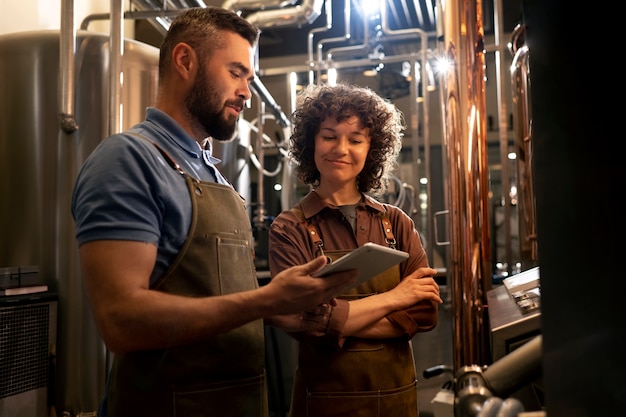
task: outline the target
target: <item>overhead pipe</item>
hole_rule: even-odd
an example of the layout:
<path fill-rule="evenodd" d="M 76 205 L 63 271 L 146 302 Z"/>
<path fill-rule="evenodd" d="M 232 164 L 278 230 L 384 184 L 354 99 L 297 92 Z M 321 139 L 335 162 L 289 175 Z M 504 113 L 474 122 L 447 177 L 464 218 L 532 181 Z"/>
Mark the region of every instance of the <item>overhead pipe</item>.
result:
<path fill-rule="evenodd" d="M 329 49 L 326 55 L 326 60 L 323 59 L 323 47 L 326 43 L 346 41 L 352 38 L 351 30 L 350 5 L 350 0 L 346 0 L 344 13 L 345 25 L 346 30 L 344 36 L 339 37 L 322 39 L 318 43 L 317 47 L 318 63 L 317 65 L 318 69 L 324 67 L 328 69 L 332 60 L 335 68 L 337 61 L 335 56 L 339 54 L 344 55 L 351 52 L 364 52 L 371 44 L 369 39 L 370 33 L 370 29 L 368 24 L 364 20 L 364 29 L 363 42 L 357 45 L 353 45 L 333 48 Z M 430 37 L 434 37 L 434 33 L 425 32 L 420 29 L 392 30 L 389 26 L 387 10 L 384 4 L 386 0 L 381 0 L 381 16 L 382 24 L 386 27 L 381 30 L 381 35 L 379 39 L 379 43 L 402 40 L 411 39 L 417 36 L 424 37 L 421 42 L 426 44 Z M 368 57 L 369 63 L 373 60 L 383 63 L 388 58 L 382 54 L 378 57 Z M 422 76 L 426 79 L 433 78 L 428 76 L 427 70 L 425 70 Z M 425 48 L 424 53 L 428 53 Z"/>
<path fill-rule="evenodd" d="M 355 45 L 341 47 L 337 47 L 329 49 L 326 55 L 326 68 L 330 68 L 330 63 L 333 59 L 333 55 L 339 53 L 343 53 L 355 51 L 365 51 L 369 45 L 369 26 L 368 22 L 364 18 L 363 22 L 364 30 L 363 38 L 363 42 L 359 44 Z M 348 39 L 352 36 L 348 34 Z M 322 44 L 323 40 L 319 42 Z M 319 51 L 321 56 L 321 49 L 320 51 Z"/>
<path fill-rule="evenodd" d="M 321 10 L 324 4 L 324 0 L 304 0 L 301 5 L 286 7 L 295 4 L 296 0 L 288 1 L 228 0 L 223 2 L 221 7 L 233 11 L 239 12 L 243 9 L 257 9 L 262 10 L 247 15 L 246 20 L 255 25 L 261 30 L 271 28 L 290 26 L 298 26 L 307 23 L 311 23 L 321 15 Z M 169 19 L 180 13 L 180 9 L 168 11 L 157 7 L 149 0 L 134 0 L 138 7 L 149 9 L 136 12 L 128 12 L 123 15 L 127 18 L 148 18 L 157 17 L 163 19 L 159 22 L 162 29 L 166 32 L 169 27 Z M 251 86 L 255 93 L 261 97 L 280 125 L 286 128 L 289 124 L 289 119 L 282 111 L 258 77 L 256 77 Z M 93 16 L 82 22 L 86 27 L 92 19 L 110 17 L 109 15 L 103 14 Z M 196 7 L 201 6 L 197 0 Z M 331 1 L 327 0 L 327 6 Z M 278 9 L 271 8 L 278 7 Z"/>
<path fill-rule="evenodd" d="M 155 16 L 154 19 L 150 19 L 149 22 L 163 35 L 165 35 L 169 29 L 172 20 L 172 16 L 167 16 L 168 10 L 167 8 L 168 2 L 166 1 L 144 0 L 132 0 L 132 4 L 141 11 L 160 11 L 164 13 L 164 16 Z M 186 8 L 201 7 L 207 7 L 203 0 L 187 0 L 185 6 L 186 7 L 173 7 L 170 11 L 176 11 L 179 13 Z"/>
<path fill-rule="evenodd" d="M 351 0 L 344 0 L 344 34 L 343 36 L 327 38 L 321 40 L 316 44 L 317 54 L 317 60 L 315 65 L 314 65 L 317 69 L 317 79 L 320 80 L 323 63 L 322 51 L 325 44 L 332 43 L 348 41 L 351 37 Z M 312 60 L 312 48 L 311 50 L 310 62 Z M 310 83 L 313 83 L 313 81 L 310 76 Z"/>
<path fill-rule="evenodd" d="M 296 0 L 225 0 L 221 5 L 222 8 L 233 11 L 240 11 L 246 9 L 259 10 L 263 10 L 273 8 L 282 8 L 293 5 L 298 1 Z"/>
<path fill-rule="evenodd" d="M 168 11 L 166 10 L 153 10 L 131 11 L 127 11 L 123 13 L 123 18 L 126 19 L 137 20 L 155 18 L 174 18 L 183 10 L 177 9 Z M 92 14 L 85 17 L 82 21 L 80 27 L 81 30 L 88 30 L 88 26 L 94 21 L 99 20 L 107 20 L 111 19 L 111 13 L 99 13 L 97 14 Z M 163 34 L 165 34 L 167 30 L 163 30 Z"/>
<path fill-rule="evenodd" d="M 332 0 L 326 0 L 325 5 L 326 24 L 322 27 L 316 28 L 309 31 L 307 37 L 307 48 L 308 64 L 310 68 L 308 72 L 309 78 L 309 84 L 313 84 L 315 79 L 314 74 L 314 69 L 317 67 L 313 57 L 313 39 L 316 34 L 326 32 L 332 29 L 333 22 L 332 11 Z M 344 4 L 348 4 L 346 30 L 349 28 L 350 0 L 344 0 Z M 344 11 L 344 17 L 346 16 L 345 9 Z"/>
<path fill-rule="evenodd" d="M 420 65 L 421 74 L 420 78 L 422 86 L 423 128 L 425 169 L 428 181 L 426 185 L 427 189 L 427 219 L 428 223 L 426 230 L 428 238 L 426 241 L 426 252 L 430 258 L 431 265 L 433 262 L 433 237 L 435 232 L 434 217 L 432 206 L 431 182 L 430 129 L 430 123 L 429 110 L 430 102 L 427 87 L 429 77 L 427 65 L 428 59 L 428 42 L 429 36 L 424 30 L 417 28 L 397 30 L 391 30 L 389 23 L 389 17 L 386 6 L 381 6 L 381 26 L 383 34 L 391 37 L 391 38 L 408 36 L 419 37 L 420 41 L 420 47 L 421 67 Z M 420 160 L 419 149 L 419 118 L 411 122 L 413 143 L 412 148 L 412 165 L 417 166 Z M 420 187 L 419 178 L 419 172 L 417 169 L 413 172 L 414 188 L 418 191 Z M 417 97 L 414 95 L 411 105 L 416 116 L 418 115 L 417 106 Z M 415 207 L 420 207 L 419 193 L 414 193 L 414 203 Z M 412 91 L 417 91 L 417 75 L 410 81 L 414 84 Z"/>
<path fill-rule="evenodd" d="M 265 10 L 253 13 L 246 16 L 246 20 L 253 24 L 261 29 L 272 29 L 280 27 L 299 26 L 312 23 L 321 15 L 321 10 L 325 0 L 303 0 L 301 5 L 297 5 L 292 7 L 287 7 L 274 10 Z"/>
<path fill-rule="evenodd" d="M 236 12 L 242 12 L 247 9 L 253 11 L 246 16 L 246 20 L 256 25 L 260 30 L 280 27 L 295 26 L 311 23 L 320 16 L 324 0 L 303 0 L 300 5 L 294 5 L 297 0 L 274 0 L 260 1 L 233 0 L 223 2 L 220 7 Z M 171 20 L 168 11 L 164 8 L 162 3 L 156 3 L 150 0 L 133 0 L 134 5 L 144 11 L 161 11 L 162 15 L 156 16 L 159 29 L 162 33 L 167 32 Z M 187 0 L 188 8 L 197 7 L 207 7 L 202 0 Z M 186 7 L 180 7 L 171 10 L 179 13 Z"/>
<path fill-rule="evenodd" d="M 59 72 L 60 106 L 58 117 L 59 125 L 63 132 L 68 133 L 72 133 L 78 129 L 75 112 L 75 64 L 76 32 L 74 26 L 74 4 L 73 0 L 63 0 L 61 7 L 60 36 L 59 58 L 60 66 Z"/>

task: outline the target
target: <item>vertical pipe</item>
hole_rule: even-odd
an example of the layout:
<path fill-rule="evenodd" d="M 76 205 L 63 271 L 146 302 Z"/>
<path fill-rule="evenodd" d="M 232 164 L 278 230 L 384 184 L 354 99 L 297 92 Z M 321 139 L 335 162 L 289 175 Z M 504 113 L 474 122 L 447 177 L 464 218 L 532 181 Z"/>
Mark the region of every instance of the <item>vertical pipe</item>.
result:
<path fill-rule="evenodd" d="M 111 10 L 109 50 L 110 52 L 109 75 L 109 134 L 119 133 L 122 129 L 122 120 L 120 108 L 121 104 L 121 90 L 123 82 L 122 63 L 124 52 L 124 47 L 123 43 L 124 35 L 123 15 L 122 10 L 123 4 L 123 0 L 111 0 L 110 4 Z"/>
<path fill-rule="evenodd" d="M 316 46 L 317 50 L 317 61 L 316 65 L 317 69 L 317 81 L 321 80 L 321 72 L 324 65 L 323 54 L 323 49 L 325 44 L 335 42 L 340 42 L 349 40 L 351 37 L 351 0 L 344 0 L 344 35 L 339 37 L 326 38 L 318 42 Z M 313 77 L 310 74 L 309 82 L 310 84 L 314 83 Z"/>
<path fill-rule="evenodd" d="M 504 79 L 507 78 L 505 72 L 507 70 L 502 63 L 502 54 L 506 46 L 502 43 L 503 33 L 502 23 L 503 17 L 503 9 L 502 0 L 494 0 L 494 18 L 495 58 L 497 85 L 496 91 L 497 91 L 499 130 L 501 173 L 502 199 L 503 204 L 504 220 L 502 227 L 504 232 L 505 251 L 504 258 L 507 264 L 507 272 L 511 275 L 514 261 L 511 244 L 511 209 L 512 205 L 511 196 L 511 186 L 508 155 L 508 139 L 507 130 L 508 130 L 506 101 L 504 95 Z"/>
<path fill-rule="evenodd" d="M 431 159 L 430 120 L 429 116 L 430 104 L 428 85 L 429 76 L 428 71 L 428 34 L 421 29 L 416 28 L 395 30 L 391 29 L 389 22 L 389 14 L 384 0 L 381 4 L 381 29 L 385 35 L 396 36 L 415 36 L 420 38 L 419 65 L 413 61 L 413 77 L 411 81 L 411 107 L 410 124 L 413 141 L 412 146 L 412 161 L 414 185 L 415 192 L 413 204 L 417 211 L 414 220 L 419 230 L 426 235 L 426 251 L 428 255 L 430 265 L 434 264 L 433 252 L 434 232 L 434 216 L 432 208 L 431 177 Z M 425 174 L 428 181 L 426 186 L 427 204 L 427 225 L 422 224 L 421 204 L 419 191 L 421 186 L 419 179 L 421 161 L 419 149 L 419 137 L 420 129 L 419 106 L 417 100 L 419 96 L 419 83 L 421 83 L 422 91 L 422 118 L 421 122 L 424 151 Z"/>
<path fill-rule="evenodd" d="M 530 102 L 529 57 L 529 50 L 523 38 L 526 28 L 520 25 L 514 29 L 511 44 L 511 52 L 514 56 L 511 67 L 512 98 L 513 103 L 514 139 L 517 157 L 517 170 L 519 241 L 520 260 L 522 264 L 522 271 L 538 265 L 538 256 L 536 225 L 536 207 L 533 184 L 532 163 L 533 155 Z M 521 38 L 524 45 L 516 45 Z"/>
<path fill-rule="evenodd" d="M 487 364 L 489 356 L 489 348 L 485 306 L 486 302 L 486 292 L 490 286 L 491 278 L 489 256 L 488 179 L 486 150 L 485 95 L 484 68 L 484 36 L 482 22 L 481 0 L 447 0 L 444 9 L 444 54 L 449 61 L 454 63 L 453 68 L 445 77 L 444 120 L 449 167 L 450 241 L 450 267 L 448 275 L 452 294 L 453 322 L 454 366 L 455 370 L 467 364 Z"/>
<path fill-rule="evenodd" d="M 74 61 L 76 38 L 76 34 L 74 22 L 74 5 L 73 0 L 64 0 L 61 9 L 59 58 L 60 62 L 59 80 L 60 94 L 60 110 L 58 116 L 60 127 L 66 133 L 71 133 L 78 129 L 78 127 L 74 113 L 75 109 L 75 65 Z"/>
<path fill-rule="evenodd" d="M 310 68 L 309 73 L 309 84 L 314 84 L 315 80 L 315 75 L 314 71 L 315 67 L 319 65 L 314 61 L 313 50 L 313 41 L 315 34 L 329 31 L 332 27 L 333 23 L 332 18 L 332 0 L 325 0 L 325 6 L 326 22 L 325 26 L 313 29 L 308 32 L 307 43 L 307 48 L 308 64 Z M 346 0 L 345 3 L 348 9 L 347 12 L 347 18 L 346 33 L 348 33 L 349 18 L 350 0 Z"/>
<path fill-rule="evenodd" d="M 433 246 L 434 239 L 433 235 L 434 231 L 434 216 L 432 198 L 431 146 L 430 133 L 430 119 L 429 115 L 430 105 L 429 91 L 428 87 L 429 83 L 428 64 L 427 49 L 428 51 L 428 39 L 426 35 L 422 33 L 421 40 L 421 67 L 422 105 L 423 109 L 422 126 L 424 148 L 425 170 L 427 181 L 426 185 L 427 205 L 427 224 L 421 226 L 426 228 L 426 237 L 427 235 L 426 248 L 430 265 L 434 266 L 434 253 Z M 421 204 L 418 191 L 415 195 L 417 207 L 418 207 L 421 214 Z M 416 190 L 420 189 L 421 184 L 418 176 L 416 179 Z"/>
<path fill-rule="evenodd" d="M 281 205 L 281 210 L 286 210 L 294 206 L 297 202 L 298 198 L 296 194 L 297 185 L 297 181 L 294 167 L 287 155 L 288 142 L 292 132 L 292 127 L 291 124 L 283 129 L 284 138 L 282 144 L 285 149 L 282 178 Z M 289 106 L 288 113 L 291 115 L 296 110 L 298 77 L 296 72 L 292 72 L 288 74 L 287 87 L 289 102 Z"/>
<path fill-rule="evenodd" d="M 419 93 L 419 84 L 421 80 L 420 63 L 416 60 L 412 62 L 412 77 L 410 83 L 410 108 L 409 123 L 411 138 L 411 178 L 414 189 L 412 206 L 415 207 L 415 212 L 408 214 L 413 218 L 416 228 L 422 233 L 426 232 L 426 249 L 427 256 L 431 257 L 432 255 L 430 244 L 431 240 L 429 231 L 424 231 L 421 222 L 422 218 L 421 214 L 420 193 L 420 181 L 419 183 L 421 161 L 419 148 L 420 140 L 420 129 L 419 131 L 420 118 L 418 101 Z M 429 262 L 432 266 L 432 260 L 430 257 Z"/>
<path fill-rule="evenodd" d="M 257 228 L 262 229 L 264 226 L 267 218 L 265 209 L 264 190 L 265 186 L 263 169 L 264 165 L 265 151 L 263 143 L 264 128 L 265 122 L 265 103 L 260 96 L 258 100 L 259 107 L 257 123 L 257 127 L 256 152 L 258 157 L 259 163 L 257 178 L 257 207 L 254 219 L 254 223 Z"/>

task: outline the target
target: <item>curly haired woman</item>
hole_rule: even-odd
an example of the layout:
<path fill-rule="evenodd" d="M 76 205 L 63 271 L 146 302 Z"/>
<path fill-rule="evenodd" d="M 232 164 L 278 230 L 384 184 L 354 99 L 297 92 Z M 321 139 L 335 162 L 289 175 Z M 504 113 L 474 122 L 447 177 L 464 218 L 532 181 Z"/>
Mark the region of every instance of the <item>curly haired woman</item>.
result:
<path fill-rule="evenodd" d="M 437 272 L 430 267 L 418 233 L 411 218 L 398 207 L 377 201 L 374 196 L 385 186 L 400 150 L 404 120 L 398 109 L 369 89 L 347 84 L 309 86 L 298 98 L 298 107 L 292 116 L 293 133 L 290 139 L 290 153 L 297 165 L 296 170 L 299 179 L 312 189 L 296 206 L 279 214 L 269 229 L 269 265 L 272 276 L 293 265 L 299 265 L 323 254 L 332 260 L 370 241 L 410 253 L 407 260 L 321 306 L 326 319 L 316 327 L 306 331 L 289 333 L 299 342 L 298 362 L 292 392 L 290 417 L 418 417 L 417 384 L 411 340 L 416 333 L 432 330 L 436 325 L 441 301 L 438 286 L 433 277 Z"/>

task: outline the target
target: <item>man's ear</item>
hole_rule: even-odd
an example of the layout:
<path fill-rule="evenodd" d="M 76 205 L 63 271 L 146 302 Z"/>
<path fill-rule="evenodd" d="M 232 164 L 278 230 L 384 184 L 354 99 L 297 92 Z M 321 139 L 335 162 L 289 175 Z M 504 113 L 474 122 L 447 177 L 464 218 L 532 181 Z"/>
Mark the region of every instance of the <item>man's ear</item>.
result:
<path fill-rule="evenodd" d="M 175 46 L 172 52 L 173 69 L 185 80 L 192 78 L 197 70 L 197 56 L 193 48 L 189 45 L 183 42 L 181 42 Z"/>

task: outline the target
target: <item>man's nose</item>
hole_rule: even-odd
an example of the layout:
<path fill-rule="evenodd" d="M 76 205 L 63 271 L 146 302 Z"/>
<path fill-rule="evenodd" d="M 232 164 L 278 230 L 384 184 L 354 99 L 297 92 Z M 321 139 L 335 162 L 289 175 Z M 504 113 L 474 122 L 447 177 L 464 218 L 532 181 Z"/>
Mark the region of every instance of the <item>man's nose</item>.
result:
<path fill-rule="evenodd" d="M 252 96 L 252 93 L 250 85 L 247 81 L 244 80 L 238 88 L 236 93 L 238 97 L 242 98 L 245 101 L 249 100 Z"/>

